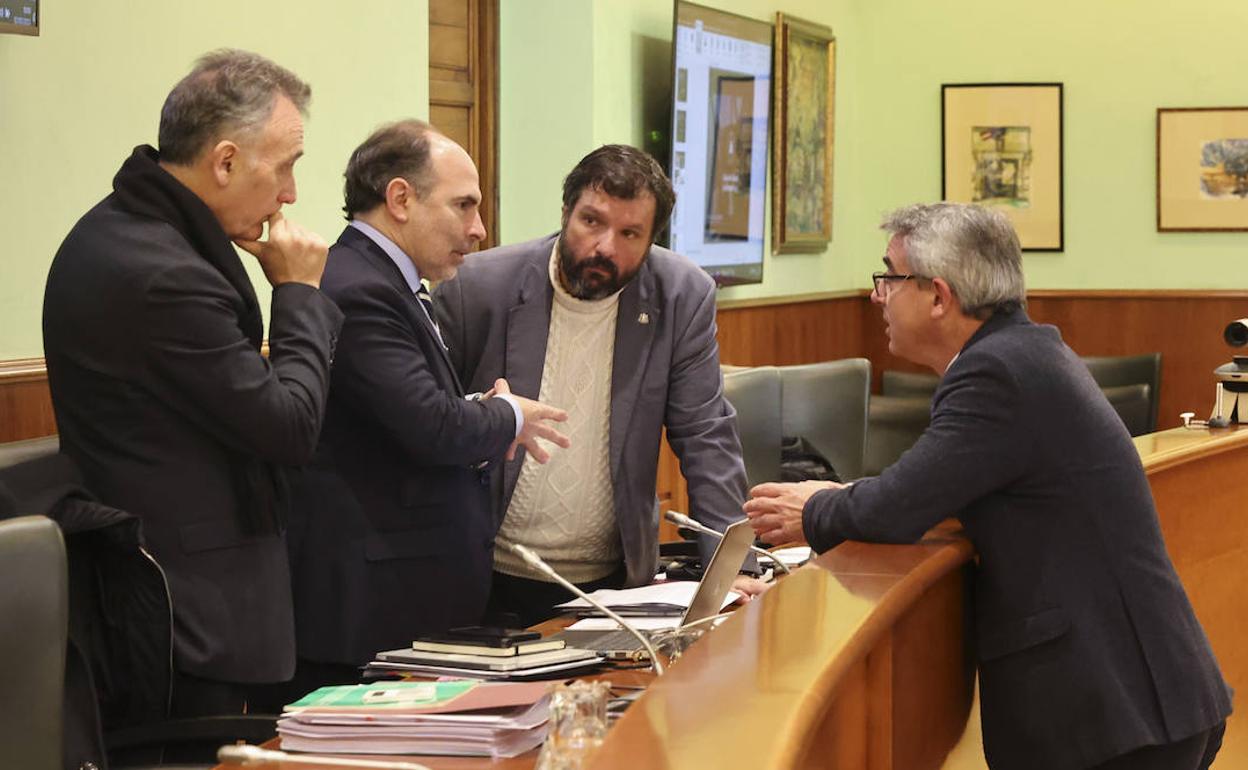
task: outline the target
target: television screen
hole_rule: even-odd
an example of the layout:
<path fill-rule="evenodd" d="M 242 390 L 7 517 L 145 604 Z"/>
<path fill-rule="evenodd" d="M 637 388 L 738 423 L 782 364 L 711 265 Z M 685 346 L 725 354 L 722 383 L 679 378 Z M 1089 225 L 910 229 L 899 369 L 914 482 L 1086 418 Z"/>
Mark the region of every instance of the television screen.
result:
<path fill-rule="evenodd" d="M 772 24 L 677 0 L 675 10 L 670 173 L 677 197 L 670 228 L 671 249 L 688 256 L 714 277 L 719 285 L 762 282 L 764 247 L 763 233 L 772 67 Z"/>
<path fill-rule="evenodd" d="M 33 35 L 38 35 L 38 0 L 0 0 L 0 33 L 11 33 Z"/>

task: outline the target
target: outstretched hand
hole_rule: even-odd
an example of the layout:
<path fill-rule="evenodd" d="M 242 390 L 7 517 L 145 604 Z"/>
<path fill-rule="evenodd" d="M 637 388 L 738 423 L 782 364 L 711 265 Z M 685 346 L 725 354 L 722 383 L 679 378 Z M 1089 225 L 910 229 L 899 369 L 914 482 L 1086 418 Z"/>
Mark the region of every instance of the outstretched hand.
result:
<path fill-rule="evenodd" d="M 564 410 L 536 401 L 512 394 L 506 379 L 499 378 L 495 383 L 491 392 L 495 395 L 510 395 L 519 405 L 525 422 L 520 433 L 509 447 L 505 456 L 508 461 L 514 459 L 518 448 L 523 445 L 527 451 L 537 462 L 545 464 L 551 455 L 538 439 L 542 439 L 565 449 L 571 446 L 570 439 L 546 421 L 561 422 L 567 421 L 567 414 Z"/>

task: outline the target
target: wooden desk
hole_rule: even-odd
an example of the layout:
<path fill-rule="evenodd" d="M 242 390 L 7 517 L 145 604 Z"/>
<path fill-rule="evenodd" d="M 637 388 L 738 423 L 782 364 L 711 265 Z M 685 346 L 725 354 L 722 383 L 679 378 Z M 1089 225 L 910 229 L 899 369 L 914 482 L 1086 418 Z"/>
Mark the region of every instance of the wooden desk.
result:
<path fill-rule="evenodd" d="M 963 730 L 972 698 L 972 669 L 964 642 L 970 544 L 952 529 L 935 530 L 919 545 L 899 546 L 846 543 L 823 556 L 735 614 L 670 668 L 613 728 L 593 769 L 706 767 L 793 768 L 938 768 Z"/>
<path fill-rule="evenodd" d="M 971 713 L 973 665 L 965 645 L 967 569 L 973 550 L 954 528 L 945 526 L 912 547 L 845 543 L 785 580 L 700 641 L 637 701 L 610 733 L 594 769 L 704 767 L 898 769 L 984 769 L 977 714 Z M 1157 503 L 1167 547 L 1230 684 L 1242 695 L 1248 688 L 1248 560 L 1248 509 L 1241 486 L 1248 475 L 1248 429 L 1213 431 L 1174 429 L 1136 439 Z M 1248 723 L 1241 708 L 1232 716 L 1218 766 L 1248 767 Z M 409 758 L 437 769 L 531 768 L 535 755 L 504 761 L 426 757 Z"/>
<path fill-rule="evenodd" d="M 682 768 L 710 766 L 764 768 L 833 766 L 824 759 L 857 769 L 895 766 L 920 770 L 937 767 L 962 731 L 971 702 L 971 667 L 964 654 L 963 623 L 947 621 L 965 616 L 966 574 L 972 547 L 952 529 L 937 529 L 919 545 L 895 546 L 847 543 L 791 575 L 758 600 L 746 605 L 692 648 L 636 702 L 611 731 L 596 768 Z M 407 757 L 437 770 L 532 768 L 536 753 L 509 760 L 431 757 Z M 644 672 L 615 672 L 609 677 L 632 685 L 650 677 Z"/>
<path fill-rule="evenodd" d="M 1225 678 L 1238 695 L 1215 768 L 1248 767 L 1248 717 L 1244 715 L 1243 694 L 1248 692 L 1248 585 L 1248 504 L 1245 500 L 1245 485 L 1248 478 L 1248 428 L 1210 430 L 1178 428 L 1134 438 L 1150 483 L 1167 550 L 1213 648 Z M 964 734 L 948 760 L 944 770 L 985 770 L 977 702 Z"/>
<path fill-rule="evenodd" d="M 1248 467 L 1248 427 L 1215 430 L 1175 428 L 1135 439 L 1148 475 L 1168 551 L 1227 680 L 1238 695 L 1216 767 L 1248 767 L 1248 717 L 1245 713 L 1244 698 L 1248 689 Z"/>

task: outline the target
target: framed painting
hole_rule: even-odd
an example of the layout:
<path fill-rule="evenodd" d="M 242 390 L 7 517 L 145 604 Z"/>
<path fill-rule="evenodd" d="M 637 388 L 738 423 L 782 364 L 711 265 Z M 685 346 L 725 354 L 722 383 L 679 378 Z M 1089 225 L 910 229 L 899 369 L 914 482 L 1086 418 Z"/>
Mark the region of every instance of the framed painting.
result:
<path fill-rule="evenodd" d="M 1063 87 L 1061 83 L 983 83 L 942 85 L 942 189 L 944 200 L 984 205 L 1003 211 L 1015 226 L 1023 251 L 1063 251 L 1064 245 L 1063 200 Z"/>
<path fill-rule="evenodd" d="M 1156 144 L 1157 180 L 1157 231 L 1248 231 L 1248 107 L 1226 108 L 1159 108 L 1157 112 Z"/>
<path fill-rule="evenodd" d="M 830 28 L 777 13 L 774 53 L 775 90 L 772 207 L 772 253 L 821 252 L 825 250 L 832 237 L 832 218 L 835 76 L 835 41 Z"/>

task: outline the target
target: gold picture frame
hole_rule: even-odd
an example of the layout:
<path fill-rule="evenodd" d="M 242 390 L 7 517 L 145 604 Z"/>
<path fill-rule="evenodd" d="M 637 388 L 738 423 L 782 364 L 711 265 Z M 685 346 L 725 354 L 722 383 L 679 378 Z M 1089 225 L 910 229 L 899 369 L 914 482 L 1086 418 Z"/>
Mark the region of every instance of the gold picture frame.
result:
<path fill-rule="evenodd" d="M 1156 149 L 1157 175 L 1157 231 L 1169 232 L 1248 231 L 1248 107 L 1161 108 L 1157 110 Z"/>
<path fill-rule="evenodd" d="M 976 203 L 1002 211 L 1012 221 L 1024 251 L 1064 251 L 1063 180 L 1063 85 L 1059 83 L 972 83 L 942 85 L 942 196 L 945 201 Z"/>
<path fill-rule="evenodd" d="M 833 164 L 835 81 L 835 39 L 830 28 L 778 12 L 776 16 L 776 39 L 774 48 L 775 120 L 772 172 L 772 253 L 824 252 L 832 237 Z"/>

